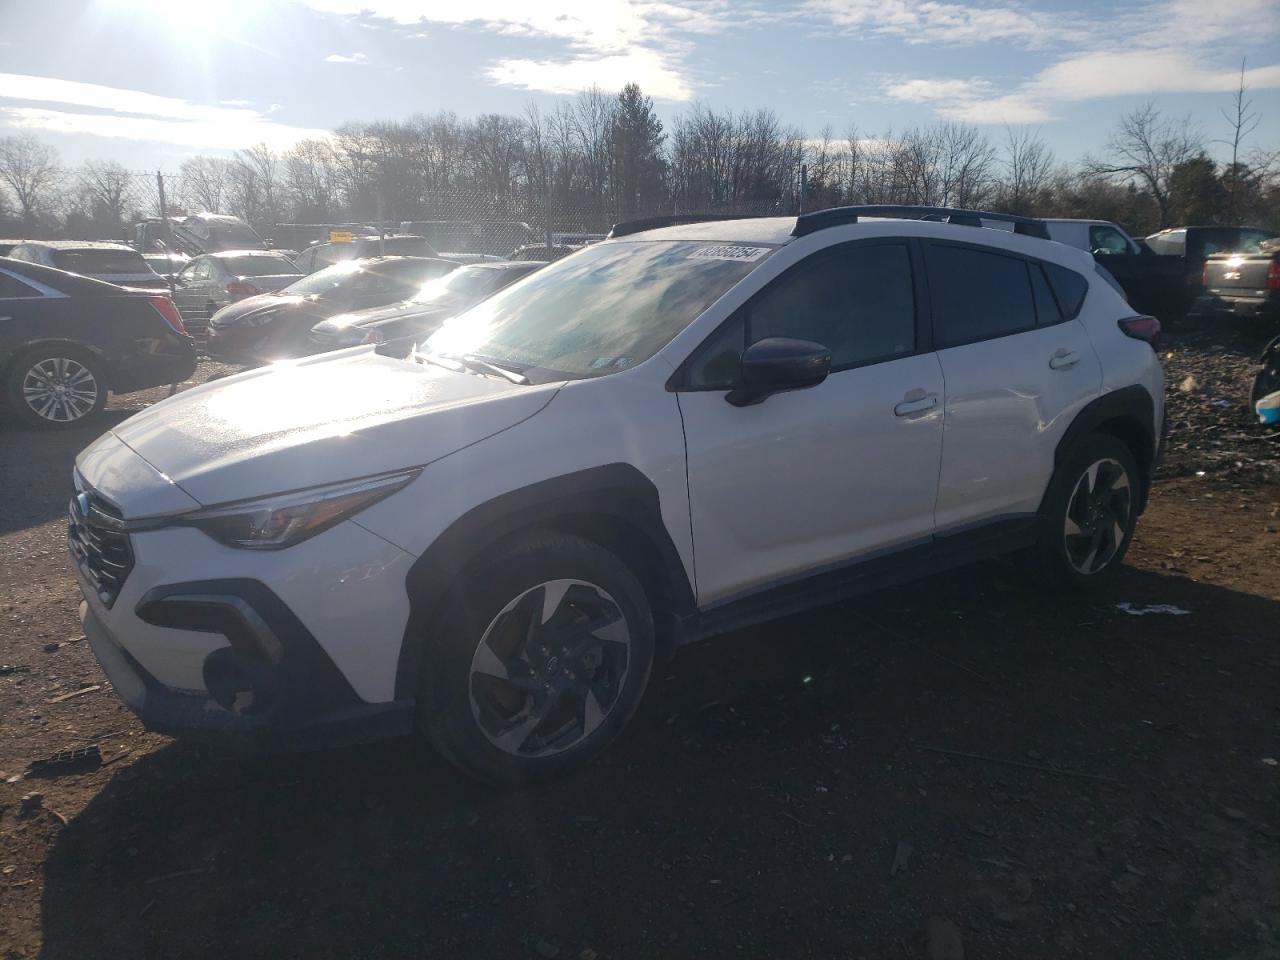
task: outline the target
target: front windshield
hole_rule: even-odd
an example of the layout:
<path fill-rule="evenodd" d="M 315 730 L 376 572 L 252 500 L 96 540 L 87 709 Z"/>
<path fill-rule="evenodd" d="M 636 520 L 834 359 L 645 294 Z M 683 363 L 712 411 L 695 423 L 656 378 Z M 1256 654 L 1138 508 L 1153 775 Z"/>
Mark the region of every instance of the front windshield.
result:
<path fill-rule="evenodd" d="M 346 286 L 352 276 L 364 269 L 358 260 L 347 260 L 330 266 L 296 281 L 278 292 L 283 295 L 311 296 L 322 299 L 339 291 Z"/>
<path fill-rule="evenodd" d="M 491 291 L 499 275 L 498 271 L 487 268 L 464 267 L 444 276 L 433 280 L 425 284 L 410 298 L 409 303 L 428 303 L 445 300 L 474 300 Z"/>
<path fill-rule="evenodd" d="M 632 241 L 598 244 L 544 268 L 446 323 L 427 343 L 426 352 L 454 356 L 475 356 L 521 371 L 533 382 L 600 376 L 633 366 L 649 358 L 718 298 L 762 262 L 772 250 L 764 246 L 682 241 Z"/>

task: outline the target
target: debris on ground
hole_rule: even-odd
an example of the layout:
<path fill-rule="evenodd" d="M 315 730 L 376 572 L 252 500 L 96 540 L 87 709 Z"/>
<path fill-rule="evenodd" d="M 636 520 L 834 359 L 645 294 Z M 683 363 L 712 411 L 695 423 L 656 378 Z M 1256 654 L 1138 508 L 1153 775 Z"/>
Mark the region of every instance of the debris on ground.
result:
<path fill-rule="evenodd" d="M 37 793 L 23 795 L 20 799 L 19 804 L 19 816 L 29 816 L 42 807 L 44 798 L 43 794 Z"/>
<path fill-rule="evenodd" d="M 1156 604 L 1145 606 L 1138 606 L 1130 602 L 1126 601 L 1115 604 L 1116 609 L 1134 616 L 1144 616 L 1150 614 L 1164 614 L 1178 616 L 1189 615 L 1191 611 L 1169 604 Z"/>
<path fill-rule="evenodd" d="M 7 676 L 19 673 L 28 673 L 31 669 L 26 666 L 4 664 L 0 664 L 0 676 Z"/>
<path fill-rule="evenodd" d="M 964 952 L 961 931 L 953 921 L 942 917 L 934 916 L 928 919 L 926 937 L 926 955 L 929 960 L 964 960 Z"/>
<path fill-rule="evenodd" d="M 545 958 L 545 960 L 554 960 L 560 955 L 560 948 L 556 944 L 544 939 L 539 939 L 536 943 L 534 949 L 538 956 Z"/>
<path fill-rule="evenodd" d="M 51 698 L 46 700 L 46 704 L 56 704 L 102 689 L 101 684 L 94 684 Z"/>
<path fill-rule="evenodd" d="M 905 840 L 900 840 L 897 845 L 893 859 L 890 872 L 891 877 L 907 870 L 909 865 L 909 859 L 913 851 L 913 847 L 911 843 Z"/>
<path fill-rule="evenodd" d="M 57 752 L 51 755 L 31 762 L 27 775 L 34 777 L 50 777 L 79 772 L 99 766 L 102 761 L 99 745 L 93 744 L 87 746 Z"/>

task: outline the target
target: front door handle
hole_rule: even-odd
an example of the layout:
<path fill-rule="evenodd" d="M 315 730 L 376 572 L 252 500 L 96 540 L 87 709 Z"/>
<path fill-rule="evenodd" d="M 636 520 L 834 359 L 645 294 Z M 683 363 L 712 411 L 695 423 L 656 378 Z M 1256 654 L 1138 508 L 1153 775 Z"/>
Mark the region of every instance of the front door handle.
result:
<path fill-rule="evenodd" d="M 904 417 L 930 410 L 938 405 L 938 395 L 934 393 L 926 394 L 922 389 L 918 388 L 909 392 L 904 396 L 904 400 L 894 407 L 895 416 Z"/>
<path fill-rule="evenodd" d="M 1064 350 L 1056 351 L 1049 361 L 1049 365 L 1052 369 L 1059 370 L 1069 369 L 1077 364 L 1080 359 L 1080 353 L 1073 351 Z"/>

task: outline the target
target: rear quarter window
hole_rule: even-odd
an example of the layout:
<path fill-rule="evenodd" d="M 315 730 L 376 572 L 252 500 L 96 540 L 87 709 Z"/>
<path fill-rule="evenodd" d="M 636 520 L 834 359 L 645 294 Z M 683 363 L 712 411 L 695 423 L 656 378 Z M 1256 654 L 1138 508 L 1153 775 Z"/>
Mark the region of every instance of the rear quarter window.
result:
<path fill-rule="evenodd" d="M 1064 319 L 1073 319 L 1079 314 L 1088 291 L 1088 281 L 1084 276 L 1071 269 L 1052 263 L 1044 263 L 1045 270 Z"/>

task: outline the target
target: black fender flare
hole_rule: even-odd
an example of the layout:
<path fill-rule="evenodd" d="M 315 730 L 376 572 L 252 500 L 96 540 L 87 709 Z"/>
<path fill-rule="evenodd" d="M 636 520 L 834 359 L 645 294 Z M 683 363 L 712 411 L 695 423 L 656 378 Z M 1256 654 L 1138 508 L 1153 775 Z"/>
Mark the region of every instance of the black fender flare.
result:
<path fill-rule="evenodd" d="M 579 532 L 591 539 L 593 532 L 620 529 L 643 539 L 639 545 L 649 561 L 650 586 L 662 590 L 669 613 L 681 622 L 696 610 L 694 588 L 662 517 L 657 488 L 649 478 L 629 463 L 612 463 L 547 479 L 499 496 L 474 507 L 452 523 L 411 566 L 405 581 L 411 608 L 397 665 L 395 698 L 416 698 L 430 632 L 447 601 L 451 586 L 473 560 L 507 537 L 531 530 L 556 529 Z"/>
<path fill-rule="evenodd" d="M 1145 386 L 1134 384 L 1114 390 L 1096 398 L 1079 411 L 1055 447 L 1054 461 L 1055 469 L 1066 458 L 1073 447 L 1084 437 L 1099 430 L 1105 423 L 1123 423 L 1127 432 L 1119 438 L 1128 441 L 1139 440 L 1135 454 L 1141 473 L 1141 490 L 1139 510 L 1145 509 L 1158 459 L 1155 402 Z"/>

